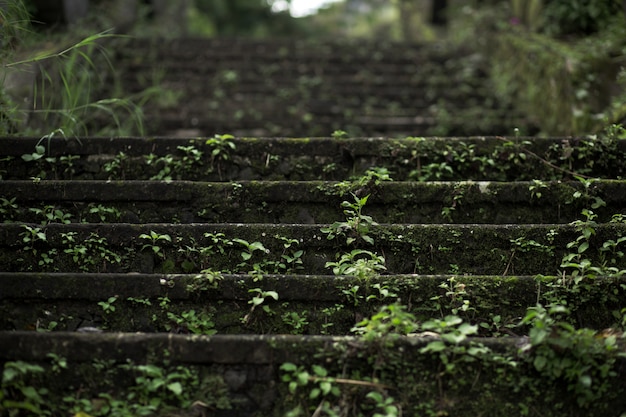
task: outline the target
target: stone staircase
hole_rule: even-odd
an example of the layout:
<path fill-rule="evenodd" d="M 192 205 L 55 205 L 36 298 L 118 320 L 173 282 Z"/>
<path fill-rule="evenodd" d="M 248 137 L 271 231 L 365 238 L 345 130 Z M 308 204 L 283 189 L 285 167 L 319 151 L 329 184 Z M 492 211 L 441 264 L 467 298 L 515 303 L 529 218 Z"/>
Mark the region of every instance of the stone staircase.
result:
<path fill-rule="evenodd" d="M 153 92 L 144 107 L 146 134 L 158 136 L 207 136 L 227 132 L 237 136 L 254 136 L 311 137 L 326 136 L 337 130 L 344 130 L 355 136 L 459 135 L 463 136 L 509 132 L 515 127 L 524 128 L 529 135 L 536 131 L 529 120 L 498 101 L 488 80 L 484 58 L 474 52 L 443 44 L 413 45 L 383 41 L 375 42 L 339 40 L 325 42 L 300 40 L 179 39 L 174 40 L 134 39 L 115 39 L 106 44 L 110 56 L 108 65 L 118 71 L 105 82 L 112 88 L 102 91 L 103 99 L 119 93 L 140 95 L 150 88 Z"/>
<path fill-rule="evenodd" d="M 95 415 L 125 404 L 134 412 L 154 411 L 165 415 L 166 405 L 178 407 L 180 415 L 287 415 L 290 409 L 310 416 L 316 409 L 361 415 L 402 410 L 403 415 L 524 415 L 619 415 L 625 406 L 620 339 L 603 329 L 619 325 L 625 294 L 621 240 L 626 228 L 620 214 L 625 202 L 619 162 L 626 150 L 622 141 L 578 138 L 536 139 L 493 137 L 455 138 L 312 138 L 308 139 L 236 138 L 224 135 L 200 139 L 86 138 L 45 142 L 29 138 L 0 139 L 2 214 L 0 258 L 1 361 L 44 366 L 47 372 L 22 375 L 23 386 L 48 389 L 42 409 L 51 404 Z M 555 312 L 520 326 L 520 322 L 537 303 L 567 306 L 569 314 Z M 4 395 L 25 400 L 19 384 L 3 384 Z M 534 339 L 544 325 L 550 330 L 544 342 Z M 602 180 L 573 179 L 573 172 Z M 566 320 L 580 330 L 566 334 Z"/>
<path fill-rule="evenodd" d="M 381 123 L 385 137 L 314 137 L 316 123 L 277 122 L 269 112 L 246 128 L 245 117 L 220 125 L 215 121 L 225 110 L 205 114 L 211 89 L 203 86 L 200 93 L 181 104 L 169 123 L 166 108 L 146 106 L 147 127 L 173 136 L 129 138 L 0 138 L 0 361 L 3 365 L 0 415 L 128 416 L 133 415 L 186 416 L 621 416 L 626 409 L 623 331 L 626 290 L 623 243 L 626 239 L 624 165 L 626 145 L 615 131 L 593 138 L 534 138 L 497 136 L 421 137 L 414 132 L 437 127 Z M 142 57 L 125 56 L 139 68 L 153 65 L 161 50 L 178 50 L 184 72 L 196 68 L 198 79 L 213 61 L 232 71 L 224 56 L 266 58 L 269 63 L 300 53 L 304 63 L 307 49 L 218 42 L 205 51 L 190 41 L 172 42 Z M 323 136 L 350 123 L 372 133 L 353 119 L 338 119 L 320 128 Z M 186 128 L 198 129 L 202 137 L 172 137 Z M 360 55 L 354 44 L 336 59 Z M 233 109 L 242 108 L 251 96 L 238 102 L 230 91 Z M 321 48 L 310 52 L 309 65 L 320 60 Z M 264 130 L 264 120 L 272 120 L 281 131 Z M 218 127 L 250 135 L 215 134 Z M 179 88 L 190 98 L 195 81 Z M 390 50 L 381 63 L 401 58 Z M 256 137 L 256 132 L 285 137 Z M 246 79 L 242 70 L 237 70 L 236 80 Z"/>

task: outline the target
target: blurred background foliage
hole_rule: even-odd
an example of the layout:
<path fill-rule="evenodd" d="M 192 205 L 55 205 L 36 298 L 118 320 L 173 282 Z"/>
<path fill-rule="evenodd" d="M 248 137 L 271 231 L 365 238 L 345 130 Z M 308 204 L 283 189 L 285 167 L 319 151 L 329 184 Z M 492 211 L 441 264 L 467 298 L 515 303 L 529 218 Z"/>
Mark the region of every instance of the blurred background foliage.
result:
<path fill-rule="evenodd" d="M 610 124 L 626 122 L 626 19 L 624 15 L 626 1 L 614 0 L 339 0 L 306 17 L 293 17 L 289 12 L 289 0 L 180 0 L 175 2 L 158 0 L 91 0 L 89 15 L 79 19 L 61 17 L 33 32 L 29 20 L 40 22 L 43 9 L 56 1 L 50 0 L 0 1 L 0 30 L 3 66 L 19 58 L 10 53 L 14 49 L 28 50 L 25 46 L 34 39 L 62 45 L 72 33 L 94 33 L 115 26 L 120 31 L 138 36 L 277 37 L 293 37 L 315 39 L 357 38 L 417 42 L 433 42 L 471 49 L 485 58 L 487 71 L 500 98 L 528 115 L 544 135 L 574 135 L 594 133 Z M 1 89 L 0 93 L 1 117 L 6 118 L 7 110 L 15 106 Z"/>

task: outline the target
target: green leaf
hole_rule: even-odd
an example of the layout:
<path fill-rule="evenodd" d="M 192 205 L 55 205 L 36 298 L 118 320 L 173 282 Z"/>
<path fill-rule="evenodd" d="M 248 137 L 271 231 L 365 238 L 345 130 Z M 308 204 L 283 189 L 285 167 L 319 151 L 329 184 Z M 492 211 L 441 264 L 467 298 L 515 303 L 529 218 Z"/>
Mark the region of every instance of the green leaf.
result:
<path fill-rule="evenodd" d="M 15 369 L 11 368 L 5 368 L 3 372 L 2 379 L 2 384 L 4 385 L 8 385 L 15 377 L 19 375 L 19 371 Z"/>
<path fill-rule="evenodd" d="M 533 362 L 534 365 L 536 370 L 540 371 L 545 368 L 546 365 L 548 361 L 546 357 L 541 355 L 540 355 L 536 357 L 535 358 Z"/>
<path fill-rule="evenodd" d="M 361 236 L 364 241 L 372 245 L 374 244 L 374 239 L 369 236 L 365 235 L 363 235 Z"/>
<path fill-rule="evenodd" d="M 309 396 L 310 399 L 313 399 L 318 398 L 321 392 L 322 391 L 318 388 L 313 388 L 310 393 Z"/>
<path fill-rule="evenodd" d="M 441 335 L 442 339 L 450 343 L 454 344 L 458 344 L 467 338 L 465 334 L 457 333 L 447 333 Z"/>
<path fill-rule="evenodd" d="M 249 245 L 249 250 L 252 252 L 256 250 L 266 251 L 264 250 L 266 250 L 262 243 L 257 241 L 253 242 Z"/>
<path fill-rule="evenodd" d="M 323 394 L 324 395 L 325 395 L 329 394 L 332 388 L 332 384 L 331 383 L 327 381 L 324 381 L 320 383 L 320 388 Z"/>
<path fill-rule="evenodd" d="M 592 378 L 588 375 L 581 375 L 579 379 L 579 384 L 580 384 L 586 388 L 587 388 L 591 387 L 592 383 Z"/>
<path fill-rule="evenodd" d="M 25 397 L 33 402 L 37 403 L 41 403 L 44 401 L 43 400 L 35 388 L 31 386 L 28 386 L 21 388 L 21 391 L 24 396 Z"/>
<path fill-rule="evenodd" d="M 313 365 L 312 367 L 314 374 L 320 377 L 326 377 L 328 373 L 326 369 L 324 367 L 317 365 Z"/>
<path fill-rule="evenodd" d="M 304 371 L 297 374 L 297 378 L 298 384 L 303 386 L 308 384 L 310 375 L 309 374 L 308 372 Z"/>
<path fill-rule="evenodd" d="M 179 396 L 182 394 L 183 390 L 183 388 L 180 382 L 174 382 L 167 385 L 167 389 L 174 393 L 175 395 Z"/>
<path fill-rule="evenodd" d="M 433 353 L 440 352 L 446 349 L 446 346 L 444 342 L 440 340 L 429 342 L 428 345 L 420 350 L 420 353 L 424 353 L 433 352 Z"/>
<path fill-rule="evenodd" d="M 476 334 L 478 329 L 478 325 L 472 325 L 468 323 L 462 323 L 458 328 L 459 332 L 460 332 L 465 335 Z"/>
<path fill-rule="evenodd" d="M 283 363 L 280 368 L 282 370 L 286 372 L 292 372 L 297 370 L 297 366 L 295 364 L 288 362 L 287 363 Z"/>

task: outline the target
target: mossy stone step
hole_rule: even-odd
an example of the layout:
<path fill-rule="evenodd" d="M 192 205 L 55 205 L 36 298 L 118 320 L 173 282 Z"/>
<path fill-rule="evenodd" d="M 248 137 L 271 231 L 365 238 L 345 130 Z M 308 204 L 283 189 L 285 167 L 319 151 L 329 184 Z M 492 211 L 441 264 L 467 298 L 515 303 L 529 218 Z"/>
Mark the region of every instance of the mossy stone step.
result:
<path fill-rule="evenodd" d="M 115 50 L 117 54 L 135 62 L 146 57 L 131 53 L 136 49 L 147 50 L 157 55 L 148 55 L 149 58 L 160 59 L 171 58 L 172 62 L 181 61 L 189 63 L 198 58 L 230 57 L 242 60 L 253 59 L 266 59 L 274 63 L 281 58 L 291 63 L 298 60 L 318 61 L 323 58 L 346 62 L 353 62 L 358 59 L 364 62 L 415 63 L 416 56 L 435 60 L 440 64 L 445 64 L 452 54 L 444 45 L 429 45 L 371 40 L 358 42 L 343 40 L 314 41 L 294 39 L 266 39 L 262 40 L 248 39 L 191 38 L 166 40 L 136 37 L 131 39 L 116 39 L 111 42 L 124 46 Z"/>
<path fill-rule="evenodd" d="M 217 271 L 244 273 L 253 270 L 255 262 L 266 266 L 265 272 L 288 272 L 302 270 L 312 274 L 328 273 L 327 262 L 336 262 L 338 253 L 349 253 L 358 247 L 383 255 L 388 273 L 498 275 L 507 273 L 520 275 L 555 274 L 559 271 L 562 257 L 572 251 L 566 247 L 571 242 L 576 242 L 583 232 L 570 225 L 383 225 L 372 227 L 367 235 L 375 241 L 375 245 L 369 245 L 358 236 L 347 233 L 330 240 L 320 229 L 328 225 L 246 224 L 64 224 L 52 223 L 45 226 L 37 224 L 0 224 L 0 264 L 9 272 L 32 271 L 139 272 L 149 273 L 156 272 L 198 272 L 207 266 Z M 626 260 L 601 251 L 606 241 L 614 242 L 615 250 L 619 250 L 618 239 L 626 234 L 626 223 L 598 224 L 588 242 L 590 250 L 584 255 L 595 262 L 603 262 L 602 257 L 611 256 L 613 268 L 624 269 Z M 302 249 L 301 264 L 285 264 L 283 255 L 291 256 Z M 248 247 L 255 242 L 260 242 L 264 247 Z M 78 246 L 85 254 L 73 253 Z M 352 245 L 346 241 L 352 238 L 356 239 Z"/>
<path fill-rule="evenodd" d="M 468 355 L 472 361 L 453 361 L 454 367 L 444 367 L 453 356 L 445 358 L 427 350 L 441 342 L 431 337 L 406 337 L 387 340 L 383 344 L 354 338 L 283 336 L 193 336 L 166 334 L 91 334 L 71 333 L 1 332 L 0 337 L 0 361 L 18 360 L 41 365 L 46 372 L 33 372 L 28 381 L 48 388 L 44 396 L 48 403 L 70 403 L 81 400 L 96 404 L 107 404 L 107 398 L 133 403 L 127 399 L 129 391 L 150 398 L 159 398 L 157 392 L 143 393 L 146 388 L 143 382 L 159 383 L 168 375 L 174 376 L 167 382 L 182 393 L 172 405 L 179 415 L 252 416 L 282 416 L 293 410 L 315 410 L 321 403 L 345 412 L 376 409 L 377 405 L 395 406 L 405 415 L 445 413 L 458 416 L 474 416 L 483 413 L 496 417 L 524 414 L 527 408 L 546 416 L 592 416 L 617 416 L 626 406 L 624 398 L 624 361 L 609 354 L 597 353 L 586 361 L 604 361 L 609 375 L 602 385 L 588 390 L 589 397 L 582 397 L 574 379 L 554 379 L 549 372 L 538 373 L 533 365 L 533 359 L 540 356 L 521 349 L 529 342 L 522 338 L 497 339 L 469 339 L 456 345 L 456 355 Z M 322 382 L 330 383 L 335 395 L 326 398 L 311 394 Z M 66 367 L 57 365 L 60 357 Z M 371 392 L 377 392 L 378 396 L 366 396 Z M 596 373 L 584 374 L 596 378 Z M 301 381 L 290 386 L 290 381 Z"/>
<path fill-rule="evenodd" d="M 466 322 L 481 325 L 477 334 L 484 336 L 511 336 L 526 330 L 518 326 L 529 308 L 539 303 L 548 304 L 557 294 L 566 298 L 572 315 L 577 318 L 579 327 L 601 330 L 616 325 L 616 316 L 626 301 L 626 277 L 601 277 L 575 296 L 567 294 L 560 286 L 561 277 L 426 275 L 384 275 L 367 279 L 350 276 L 317 275 L 265 275 L 261 277 L 249 275 L 179 274 L 0 273 L 0 330 L 36 330 L 73 331 L 91 327 L 110 332 L 167 332 L 237 334 L 306 334 L 351 335 L 351 329 L 364 318 L 376 314 L 382 306 L 401 300 L 420 322 L 455 313 Z M 275 292 L 276 298 L 266 294 L 262 308 L 252 309 L 251 299 L 263 293 Z"/>
<path fill-rule="evenodd" d="M 60 210 L 71 222 L 110 223 L 124 222 L 133 223 L 331 223 L 345 219 L 341 202 L 353 202 L 356 197 L 350 194 L 369 196 L 363 213 L 389 223 L 474 223 L 506 224 L 523 223 L 568 223 L 580 218 L 581 210 L 591 203 L 599 205 L 594 211 L 600 221 L 608 221 L 626 205 L 626 182 L 621 180 L 594 181 L 587 189 L 580 181 L 512 182 L 405 182 L 389 181 L 358 183 L 319 181 L 239 181 L 235 183 L 222 182 L 160 181 L 64 181 L 50 180 L 41 182 L 8 180 L 0 182 L 0 195 L 11 202 L 0 214 L 0 222 L 15 221 L 33 223 L 50 221 L 45 217 L 51 210 Z"/>
<path fill-rule="evenodd" d="M 387 168 L 393 180 L 518 181 L 572 179 L 575 175 L 608 179 L 624 178 L 626 169 L 621 162 L 626 158 L 626 142 L 609 138 L 555 138 L 539 139 L 492 137 L 454 138 L 423 138 L 417 137 L 397 139 L 375 138 L 336 139 L 331 138 L 210 138 L 181 139 L 171 138 L 90 138 L 42 141 L 38 138 L 0 138 L 0 174 L 3 179 L 99 179 L 108 180 L 166 178 L 211 181 L 262 180 L 344 180 L 354 175 L 361 176 L 370 168 Z M 33 154 L 37 160 L 24 161 L 21 156 Z M 43 145 L 42 154 L 36 153 L 36 145 Z"/>

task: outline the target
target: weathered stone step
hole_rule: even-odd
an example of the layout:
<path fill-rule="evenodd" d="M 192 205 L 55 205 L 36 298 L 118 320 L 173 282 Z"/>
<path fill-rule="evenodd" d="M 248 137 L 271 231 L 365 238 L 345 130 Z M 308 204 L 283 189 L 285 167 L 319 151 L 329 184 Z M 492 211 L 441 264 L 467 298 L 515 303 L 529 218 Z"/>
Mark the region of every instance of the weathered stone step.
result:
<path fill-rule="evenodd" d="M 165 92 L 143 106 L 148 134 L 170 135 L 182 129 L 194 129 L 202 135 L 212 135 L 228 129 L 231 133 L 246 135 L 326 135 L 337 129 L 347 130 L 356 135 L 377 135 L 381 134 L 464 135 L 503 133 L 515 125 L 532 135 L 536 130 L 526 118 L 500 102 L 492 93 L 483 57 L 470 51 L 442 45 L 409 45 L 362 41 L 355 43 L 328 40 L 324 42 L 232 40 L 232 43 L 205 39 L 171 40 L 137 39 L 133 40 L 113 40 L 107 43 L 111 51 L 110 60 L 117 73 L 109 77 L 107 85 L 116 85 L 125 92 L 138 93 L 157 86 Z M 366 123 L 359 115 L 371 115 L 367 111 L 369 101 L 389 103 L 390 108 L 411 110 L 417 119 L 434 118 L 434 123 Z M 241 102 L 238 111 L 228 112 L 222 110 L 250 89 L 278 99 L 269 105 L 260 106 L 253 102 Z M 333 103 L 336 111 L 325 118 L 315 117 L 319 102 Z M 473 100 L 480 104 L 480 115 L 462 105 Z M 258 119 L 241 117 L 244 112 L 263 114 Z M 101 97 L 109 97 L 113 91 L 104 91 Z M 221 119 L 211 118 L 212 113 L 220 113 Z M 451 82 L 457 85 L 455 89 L 446 88 Z M 282 117 L 291 109 L 291 118 Z M 370 91 L 369 87 L 375 84 L 380 87 Z"/>
<path fill-rule="evenodd" d="M 223 272 L 248 273 L 257 264 L 266 273 L 298 272 L 300 268 L 310 274 L 326 274 L 329 270 L 325 263 L 337 261 L 337 253 L 348 253 L 358 247 L 376 252 L 384 258 L 388 273 L 497 275 L 506 274 L 530 275 L 558 273 L 562 257 L 573 250 L 566 245 L 576 241 L 583 232 L 572 225 L 384 225 L 372 227 L 365 235 L 375 241 L 375 245 L 369 245 L 347 229 L 342 236 L 340 224 L 334 230 L 340 234 L 332 240 L 320 230 L 326 225 L 222 224 L 51 224 L 44 226 L 37 224 L 0 224 L 0 264 L 6 272 L 33 271 L 137 272 L 197 272 L 205 268 Z M 626 224 L 620 223 L 595 225 L 588 241 L 591 249 L 584 254 L 588 259 L 622 270 L 626 260 L 612 253 L 620 248 L 618 239 L 626 234 Z M 609 240 L 614 243 L 603 256 L 600 249 Z M 301 250 L 301 264 L 294 261 L 294 254 Z M 253 242 L 260 242 L 264 247 L 249 247 Z M 285 262 L 283 255 L 289 256 L 293 261 Z M 347 244 L 348 239 L 355 239 L 355 243 Z"/>
<path fill-rule="evenodd" d="M 0 222 L 48 223 L 61 221 L 45 217 L 54 209 L 68 216 L 63 219 L 75 223 L 283 223 L 331 223 L 345 219 L 341 205 L 343 201 L 354 202 L 350 192 L 363 196 L 369 195 L 364 213 L 387 223 L 415 224 L 446 223 L 480 223 L 503 224 L 528 223 L 568 223 L 581 218 L 581 209 L 589 207 L 590 202 L 599 206 L 593 211 L 599 216 L 597 221 L 608 221 L 626 205 L 626 182 L 621 180 L 594 181 L 587 189 L 581 181 L 571 182 L 550 181 L 544 182 L 408 182 L 350 183 L 323 181 L 240 181 L 236 183 L 219 182 L 163 181 L 58 181 L 54 180 L 38 182 L 5 180 L 0 182 L 0 195 L 10 202 L 1 207 Z"/>
<path fill-rule="evenodd" d="M 503 181 L 572 179 L 574 175 L 612 179 L 625 177 L 626 167 L 619 162 L 626 158 L 626 142 L 608 138 L 561 138 L 539 139 L 493 137 L 469 138 L 408 138 L 402 139 L 368 138 L 341 139 L 325 138 L 207 138 L 187 139 L 165 138 L 94 138 L 41 140 L 37 138 L 0 138 L 0 174 L 3 179 L 27 179 L 34 177 L 45 179 L 146 179 L 169 176 L 173 179 L 187 179 L 209 181 L 262 180 L 343 180 L 352 175 L 360 176 L 370 167 L 386 167 L 394 180 L 488 180 Z M 37 144 L 43 145 L 45 154 L 36 154 L 36 161 L 24 161 L 21 156 L 34 154 Z"/>
<path fill-rule="evenodd" d="M 135 62 L 141 62 L 143 58 L 191 62 L 204 59 L 215 61 L 215 57 L 224 60 L 230 57 L 244 62 L 249 61 L 267 60 L 274 63 L 284 61 L 290 63 L 297 61 L 306 61 L 319 62 L 323 59 L 339 62 L 350 63 L 361 62 L 370 64 L 385 63 L 392 65 L 399 63 L 415 64 L 417 59 L 421 58 L 426 61 L 433 61 L 443 64 L 458 52 L 470 55 L 472 53 L 458 50 L 451 52 L 450 48 L 439 45 L 408 44 L 398 42 L 362 41 L 354 42 L 342 40 L 331 41 L 281 40 L 227 39 L 190 38 L 169 40 L 146 38 L 134 38 L 130 39 L 114 40 L 110 43 L 121 45 L 114 50 L 117 55 Z M 153 54 L 136 55 L 131 52 L 138 50 L 149 51 Z"/>
<path fill-rule="evenodd" d="M 607 349 L 577 359 L 574 352 L 563 354 L 567 360 L 604 364 L 605 376 L 585 368 L 581 376 L 599 381 L 597 385 L 576 389 L 578 378 L 558 378 L 551 376 L 552 367 L 539 373 L 532 363 L 546 351 L 520 350 L 529 343 L 525 338 L 491 339 L 469 338 L 436 351 L 441 341 L 432 337 L 409 337 L 369 342 L 356 338 L 284 336 L 198 336 L 155 334 L 90 334 L 68 333 L 0 332 L 0 361 L 17 360 L 42 366 L 41 372 L 32 372 L 24 383 L 47 388 L 42 398 L 44 408 L 81 401 L 105 405 L 114 400 L 137 407 L 153 398 L 159 399 L 159 411 L 176 410 L 178 415 L 251 416 L 282 416 L 293 410 L 313 410 L 324 406 L 345 412 L 369 412 L 391 407 L 405 415 L 419 415 L 425 412 L 462 416 L 487 415 L 500 417 L 523 414 L 526 409 L 547 416 L 617 416 L 626 406 L 622 393 L 624 389 L 624 360 Z M 150 383 L 162 384 L 163 379 L 169 384 L 160 391 L 145 391 Z M 320 396 L 321 389 L 333 389 L 333 394 Z"/>
<path fill-rule="evenodd" d="M 0 330 L 34 330 L 75 331 L 89 326 L 108 331 L 179 332 L 205 334 L 291 334 L 322 334 L 345 335 L 364 317 L 371 317 L 383 306 L 401 300 L 420 322 L 454 313 L 468 323 L 481 325 L 477 333 L 483 336 L 521 334 L 523 329 L 515 329 L 529 308 L 539 303 L 547 305 L 557 293 L 564 297 L 579 327 L 601 330 L 618 324 L 616 318 L 626 301 L 626 277 L 597 277 L 576 295 L 567 295 L 561 284 L 562 277 L 496 276 L 464 276 L 384 275 L 365 279 L 352 276 L 314 275 L 253 275 L 162 274 L 0 273 Z M 262 306 L 252 309 L 252 298 L 264 295 Z"/>

